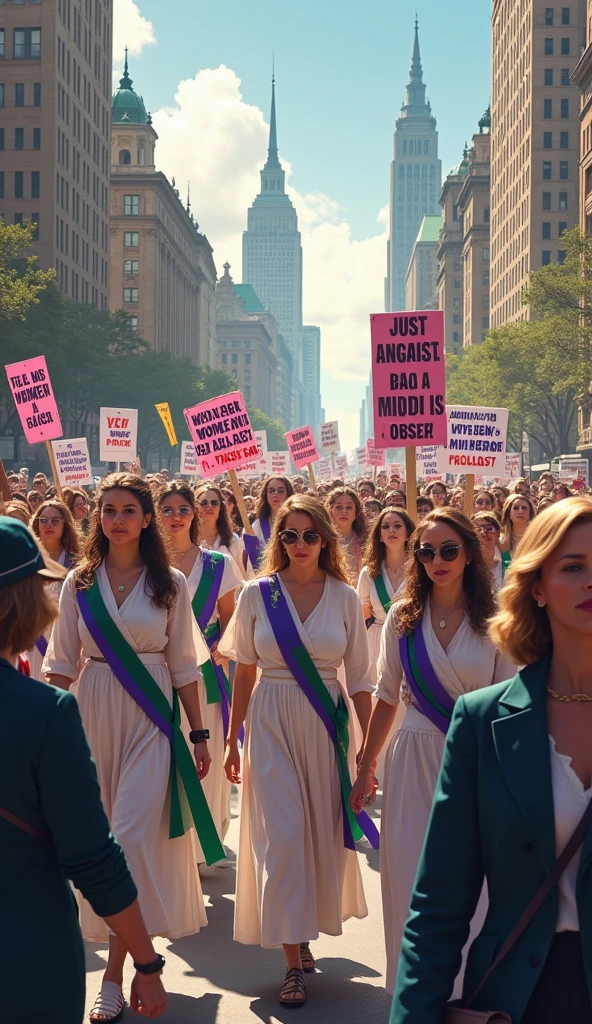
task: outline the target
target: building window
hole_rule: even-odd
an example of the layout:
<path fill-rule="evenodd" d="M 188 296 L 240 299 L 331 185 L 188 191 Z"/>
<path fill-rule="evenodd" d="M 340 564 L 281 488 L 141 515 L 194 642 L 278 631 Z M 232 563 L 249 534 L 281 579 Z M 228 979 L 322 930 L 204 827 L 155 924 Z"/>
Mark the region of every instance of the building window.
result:
<path fill-rule="evenodd" d="M 561 113 L 561 118 L 565 119 L 569 118 L 569 99 L 565 98 L 566 99 L 561 99 L 560 109 Z"/>
<path fill-rule="evenodd" d="M 542 266 L 550 265 L 551 260 L 551 250 L 542 250 Z"/>
<path fill-rule="evenodd" d="M 560 133 L 560 149 L 569 149 L 569 133 L 566 131 Z"/>
<path fill-rule="evenodd" d="M 232 354 L 231 357 L 231 364 L 233 365 L 237 365 L 238 363 L 238 355 L 236 354 Z"/>
<path fill-rule="evenodd" d="M 567 192 L 559 192 L 559 201 L 558 206 L 559 210 L 564 211 L 568 210 L 568 196 Z"/>
<path fill-rule="evenodd" d="M 0 83 L 0 107 L 4 107 L 5 101 L 5 89 L 4 84 Z"/>
<path fill-rule="evenodd" d="M 33 105 L 39 107 L 41 106 L 41 83 L 34 83 L 33 88 Z"/>
<path fill-rule="evenodd" d="M 553 87 L 553 69 L 544 69 L 544 87 Z"/>
<path fill-rule="evenodd" d="M 484 222 L 489 224 L 490 220 L 490 207 L 485 205 L 484 210 Z"/>
<path fill-rule="evenodd" d="M 454 314 L 456 315 L 453 315 L 453 324 L 460 325 L 462 322 L 462 317 L 459 315 Z"/>
<path fill-rule="evenodd" d="M 15 83 L 15 107 L 23 107 L 25 99 L 25 88 L 24 83 Z"/>
<path fill-rule="evenodd" d="M 558 262 L 560 265 L 564 263 L 566 256 L 566 251 L 564 250 L 559 250 L 558 253 Z"/>
<path fill-rule="evenodd" d="M 482 251 L 483 259 L 484 261 L 488 262 L 490 259 L 490 248 L 488 247 L 484 247 Z"/>
<path fill-rule="evenodd" d="M 560 180 L 568 180 L 569 176 L 569 165 L 568 161 L 560 161 L 559 168 L 559 176 Z"/>
<path fill-rule="evenodd" d="M 543 180 L 552 180 L 552 163 L 549 161 L 543 161 L 543 172 L 542 174 Z"/>
<path fill-rule="evenodd" d="M 40 146 L 41 128 L 33 128 L 33 149 L 38 151 L 41 147 Z"/>
<path fill-rule="evenodd" d="M 124 247 L 139 247 L 139 232 L 124 232 Z"/>
<path fill-rule="evenodd" d="M 227 354 L 225 353 L 223 353 L 221 359 L 222 357 L 222 365 L 227 365 Z"/>
<path fill-rule="evenodd" d="M 24 150 L 24 128 L 15 128 L 15 150 Z"/>
<path fill-rule="evenodd" d="M 0 127 L 0 151 L 4 151 L 4 127 Z"/>
<path fill-rule="evenodd" d="M 119 165 L 131 165 L 131 153 L 127 150 L 121 150 L 119 154 Z"/>
<path fill-rule="evenodd" d="M 545 20 L 544 24 L 547 26 L 552 26 L 554 17 L 554 7 L 546 7 L 545 10 Z"/>
<path fill-rule="evenodd" d="M 561 20 L 561 25 L 570 25 L 570 7 L 562 7 Z"/>
<path fill-rule="evenodd" d="M 131 275 L 138 274 L 139 270 L 139 260 L 124 260 L 124 274 Z"/>
<path fill-rule="evenodd" d="M 561 80 L 560 82 L 561 86 L 570 86 L 571 82 L 570 81 L 570 72 L 568 68 L 562 68 L 560 73 L 561 75 Z"/>
<path fill-rule="evenodd" d="M 490 303 L 489 297 L 490 296 L 486 295 L 482 297 L 482 307 L 485 309 L 489 309 Z"/>
<path fill-rule="evenodd" d="M 458 209 L 458 205 L 454 204 L 453 207 L 453 221 L 455 222 L 459 220 Z"/>
<path fill-rule="evenodd" d="M 139 216 L 139 195 L 124 195 L 124 215 L 129 216 Z"/>
<path fill-rule="evenodd" d="M 568 228 L 567 222 L 559 222 L 558 227 L 558 236 L 561 238 L 565 232 Z"/>
<path fill-rule="evenodd" d="M 20 29 L 14 29 L 13 44 L 13 57 L 17 59 L 29 58 L 38 60 L 41 56 L 41 28 L 22 28 Z"/>
<path fill-rule="evenodd" d="M 221 343 L 223 349 L 227 349 L 228 347 L 228 342 L 227 340 L 223 340 Z"/>
<path fill-rule="evenodd" d="M 24 178 L 24 173 L 21 171 L 15 171 L 14 174 L 14 198 L 23 198 Z"/>
<path fill-rule="evenodd" d="M 245 386 L 244 391 L 244 398 L 247 403 L 251 400 L 251 390 L 250 386 Z"/>
<path fill-rule="evenodd" d="M 244 348 L 246 349 L 250 349 L 251 347 L 251 341 L 249 340 L 245 340 L 244 343 Z"/>
<path fill-rule="evenodd" d="M 4 171 L 0 171 L 0 199 L 4 199 L 4 176 L 5 172 Z"/>
<path fill-rule="evenodd" d="M 145 148 L 139 148 L 137 152 L 137 161 L 138 165 L 143 166 L 145 165 Z"/>
<path fill-rule="evenodd" d="M 40 198 L 40 171 L 31 171 L 31 198 Z"/>
<path fill-rule="evenodd" d="M 489 272 L 484 272 L 482 276 L 482 281 L 483 285 L 488 286 L 489 286 L 490 282 L 490 277 Z"/>
<path fill-rule="evenodd" d="M 130 318 L 130 325 L 133 330 L 136 331 L 138 330 L 138 316 L 133 314 Z"/>
<path fill-rule="evenodd" d="M 124 303 L 132 303 L 137 304 L 138 300 L 138 288 L 123 288 L 123 299 Z"/>
<path fill-rule="evenodd" d="M 36 242 L 39 241 L 39 213 L 34 211 L 31 215 L 31 220 L 35 226 L 35 229 L 33 234 L 32 241 Z"/>
<path fill-rule="evenodd" d="M 551 240 L 551 222 L 542 222 L 542 240 Z"/>
<path fill-rule="evenodd" d="M 246 366 L 251 364 L 251 354 L 247 352 L 244 356 L 244 360 Z"/>
<path fill-rule="evenodd" d="M 484 316 L 482 319 L 482 326 L 485 330 L 489 328 L 489 316 Z"/>
<path fill-rule="evenodd" d="M 543 147 L 546 149 L 552 149 L 552 132 L 543 132 Z"/>
<path fill-rule="evenodd" d="M 551 192 L 542 192 L 542 209 L 546 211 L 551 211 Z"/>
<path fill-rule="evenodd" d="M 453 331 L 453 342 L 459 342 L 459 332 L 457 331 Z"/>
<path fill-rule="evenodd" d="M 544 41 L 544 55 L 553 55 L 553 38 L 546 37 Z"/>
<path fill-rule="evenodd" d="M 3 59 L 5 55 L 5 30 L 0 28 L 0 59 Z"/>
<path fill-rule="evenodd" d="M 544 98 L 543 113 L 544 119 L 552 119 L 553 115 L 552 108 L 552 99 L 548 98 Z"/>
<path fill-rule="evenodd" d="M 561 38 L 561 55 L 570 55 L 570 41 L 569 37 L 567 38 Z"/>
<path fill-rule="evenodd" d="M 24 219 L 24 215 L 22 212 L 18 212 L 14 214 L 14 224 L 22 224 Z"/>

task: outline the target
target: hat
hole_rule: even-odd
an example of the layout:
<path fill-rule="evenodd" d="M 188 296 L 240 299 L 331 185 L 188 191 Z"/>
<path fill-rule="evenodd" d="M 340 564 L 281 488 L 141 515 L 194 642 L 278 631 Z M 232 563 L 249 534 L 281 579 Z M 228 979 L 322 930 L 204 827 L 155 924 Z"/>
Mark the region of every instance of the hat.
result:
<path fill-rule="evenodd" d="M 36 573 L 50 580 L 63 580 L 69 570 L 42 553 L 32 532 L 19 520 L 6 516 L 0 516 L 0 587 L 20 580 Z"/>

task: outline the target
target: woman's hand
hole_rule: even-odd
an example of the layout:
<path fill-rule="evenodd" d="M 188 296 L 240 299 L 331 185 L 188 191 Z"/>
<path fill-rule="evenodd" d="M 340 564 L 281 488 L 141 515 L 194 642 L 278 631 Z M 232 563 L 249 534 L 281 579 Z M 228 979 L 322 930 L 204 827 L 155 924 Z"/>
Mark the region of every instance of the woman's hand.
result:
<path fill-rule="evenodd" d="M 241 782 L 241 777 L 240 773 L 241 765 L 240 755 L 237 742 L 233 743 L 227 742 L 224 760 L 224 769 L 228 780 L 238 786 Z"/>
<path fill-rule="evenodd" d="M 359 814 L 363 807 L 365 795 L 372 788 L 372 774 L 371 770 L 365 770 L 360 772 L 352 787 L 349 799 L 350 807 L 354 814 Z"/>
<path fill-rule="evenodd" d="M 206 741 L 194 744 L 194 756 L 199 779 L 202 780 L 208 773 L 212 761 L 207 745 Z"/>
<path fill-rule="evenodd" d="M 162 984 L 161 974 L 146 975 L 136 972 L 131 987 L 130 1004 L 133 1011 L 150 1019 L 154 1019 L 163 1015 L 167 1008 L 167 995 Z"/>

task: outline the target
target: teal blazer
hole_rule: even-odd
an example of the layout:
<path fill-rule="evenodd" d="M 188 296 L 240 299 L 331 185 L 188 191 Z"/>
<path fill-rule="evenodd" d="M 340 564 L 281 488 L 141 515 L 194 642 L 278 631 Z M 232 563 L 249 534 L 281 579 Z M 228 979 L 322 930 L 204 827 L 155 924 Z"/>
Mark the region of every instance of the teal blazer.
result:
<path fill-rule="evenodd" d="M 455 706 L 404 936 L 390 1020 L 391 1024 L 441 1024 L 461 962 L 461 952 L 469 936 L 470 923 L 486 878 L 489 892 L 489 909 L 481 932 L 470 948 L 464 986 L 465 1000 L 473 994 L 499 950 L 555 862 L 555 841 L 550 749 L 546 704 L 546 688 L 549 660 L 544 659 L 520 671 L 513 680 L 461 696 Z M 472 1008 L 483 1011 L 506 1011 L 514 1023 L 519 1024 L 542 971 L 555 933 L 558 911 L 558 897 L 556 888 L 480 993 Z M 583 846 L 577 884 L 577 904 L 588 986 L 592 994 L 592 827 Z"/>
<path fill-rule="evenodd" d="M 137 896 L 122 850 L 112 836 L 102 805 L 96 772 L 85 737 L 76 700 L 70 693 L 20 675 L 8 662 L 0 658 L 0 806 L 38 828 L 51 832 L 53 844 L 36 838 L 0 817 L 0 1018 L 39 1013 L 67 1024 L 79 1024 L 84 1014 L 85 966 L 83 945 L 69 879 L 83 892 L 99 916 L 109 916 L 125 909 Z"/>

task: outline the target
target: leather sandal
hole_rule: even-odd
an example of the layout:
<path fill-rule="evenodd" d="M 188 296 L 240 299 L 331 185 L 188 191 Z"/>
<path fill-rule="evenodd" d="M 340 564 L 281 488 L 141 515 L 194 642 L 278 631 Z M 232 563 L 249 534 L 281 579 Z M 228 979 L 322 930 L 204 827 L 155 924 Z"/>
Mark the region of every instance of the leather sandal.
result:
<path fill-rule="evenodd" d="M 305 942 L 300 944 L 300 951 L 302 968 L 305 973 L 313 973 L 315 970 L 315 958 L 310 950 L 309 943 Z"/>
<path fill-rule="evenodd" d="M 111 982 L 103 982 L 92 1009 L 89 1015 L 89 1021 L 93 1024 L 115 1024 L 122 1019 L 125 1005 L 125 1001 L 121 987 L 117 983 Z"/>
<path fill-rule="evenodd" d="M 292 968 L 287 971 L 284 984 L 280 993 L 279 1000 L 280 1004 L 286 1007 L 297 1008 L 303 1006 L 306 1000 L 306 987 L 304 975 L 304 970 L 297 968 Z"/>

